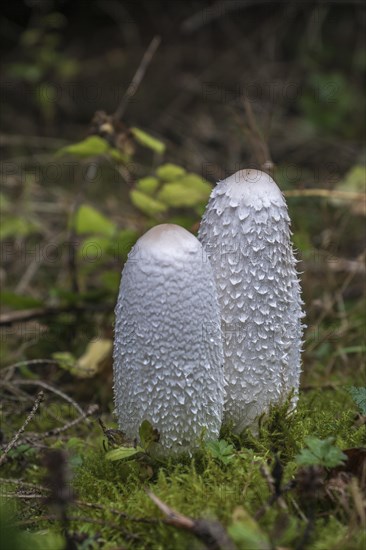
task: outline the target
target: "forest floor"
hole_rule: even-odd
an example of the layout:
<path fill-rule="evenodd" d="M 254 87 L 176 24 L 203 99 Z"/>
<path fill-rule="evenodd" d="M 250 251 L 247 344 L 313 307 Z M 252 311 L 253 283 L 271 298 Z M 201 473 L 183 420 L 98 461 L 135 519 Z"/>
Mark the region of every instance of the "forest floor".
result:
<path fill-rule="evenodd" d="M 44 550 L 116 548 L 189 549 L 200 548 L 354 550 L 365 548 L 366 511 L 365 252 L 365 174 L 363 150 L 362 61 L 347 44 L 359 32 L 357 12 L 345 17 L 330 6 L 315 33 L 313 15 L 284 9 L 260 21 L 260 32 L 228 16 L 213 30 L 209 25 L 199 35 L 185 22 L 189 38 L 177 43 L 171 33 L 152 55 L 135 96 L 125 103 L 125 93 L 148 45 L 144 39 L 123 48 L 102 45 L 109 35 L 107 25 L 87 51 L 76 34 L 69 43 L 62 34 L 62 18 L 34 21 L 6 56 L 7 81 L 1 84 L 6 104 L 2 116 L 1 256 L 1 428 L 0 480 L 2 485 L 1 528 L 3 548 Z M 284 193 L 288 204 L 306 312 L 303 367 L 298 408 L 292 414 L 284 404 L 261 419 L 259 433 L 235 435 L 226 426 L 217 443 L 203 444 L 192 456 L 157 460 L 150 451 L 111 461 L 109 452 L 119 446 L 119 434 L 113 411 L 112 368 L 113 314 L 123 262 L 136 239 L 155 223 L 175 222 L 196 233 L 205 202 L 215 182 L 247 165 L 269 170 Z M 168 169 L 177 193 L 162 201 Z M 295 42 L 296 25 L 305 26 L 312 39 Z M 241 23 L 251 40 L 241 40 Z M 178 193 L 183 185 L 191 185 L 189 193 Z M 112 27 L 112 43 L 121 30 Z M 59 28 L 59 46 L 49 38 L 56 36 Z M 326 25 L 331 13 L 334 29 Z M 251 74 L 250 87 L 244 74 Z"/>

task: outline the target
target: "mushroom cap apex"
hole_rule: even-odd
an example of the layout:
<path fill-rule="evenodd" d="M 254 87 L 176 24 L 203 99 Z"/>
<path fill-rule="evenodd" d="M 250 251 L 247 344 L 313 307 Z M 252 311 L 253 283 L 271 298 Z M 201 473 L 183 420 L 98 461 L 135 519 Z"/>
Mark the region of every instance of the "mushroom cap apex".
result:
<path fill-rule="evenodd" d="M 224 185 L 227 194 L 234 198 L 241 199 L 247 199 L 249 203 L 258 199 L 264 199 L 279 204 L 283 204 L 284 201 L 282 193 L 276 183 L 269 174 L 256 169 L 242 169 L 230 176 L 220 183 L 220 185 Z"/>
<path fill-rule="evenodd" d="M 167 256 L 174 257 L 183 256 L 189 253 L 193 253 L 200 249 L 201 245 L 197 238 L 183 227 L 173 224 L 160 224 L 150 229 L 138 240 L 137 244 L 140 252 L 143 253 L 153 254 L 155 256 Z"/>

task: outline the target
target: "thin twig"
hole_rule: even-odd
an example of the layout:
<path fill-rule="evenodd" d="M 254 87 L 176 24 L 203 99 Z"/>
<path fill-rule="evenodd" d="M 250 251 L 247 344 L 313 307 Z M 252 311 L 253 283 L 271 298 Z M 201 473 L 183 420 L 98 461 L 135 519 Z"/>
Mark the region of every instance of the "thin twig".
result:
<path fill-rule="evenodd" d="M 258 510 L 254 516 L 256 520 L 260 519 L 269 508 L 277 501 L 282 510 L 287 510 L 287 505 L 282 496 L 283 492 L 288 491 L 294 487 L 292 480 L 279 494 L 276 494 L 275 487 L 275 481 L 272 474 L 266 465 L 261 465 L 260 471 L 266 481 L 271 492 L 272 493 L 268 501 Z"/>
<path fill-rule="evenodd" d="M 71 306 L 56 306 L 14 311 L 0 315 L 0 326 L 7 326 L 16 323 L 29 321 L 46 316 L 57 315 L 68 312 L 73 313 L 79 313 L 83 311 L 113 311 L 113 305 L 73 305 Z"/>
<path fill-rule="evenodd" d="M 79 523 L 82 522 L 108 527 L 115 530 L 123 533 L 126 538 L 131 539 L 140 539 L 140 535 L 135 534 L 128 531 L 122 527 L 118 524 L 101 519 L 95 518 L 72 516 L 68 517 L 69 522 L 70 521 Z M 59 517 L 56 515 L 49 515 L 45 516 L 37 517 L 37 524 L 41 521 L 59 521 Z M 34 519 L 21 520 L 16 523 L 20 526 L 32 524 L 35 520 Z"/>
<path fill-rule="evenodd" d="M 18 380 L 18 379 L 11 382 L 15 385 L 28 385 L 39 386 L 57 395 L 74 406 L 74 407 L 82 416 L 85 414 L 83 410 L 78 403 L 69 396 L 60 390 L 40 380 Z"/>
<path fill-rule="evenodd" d="M 255 5 L 267 3 L 269 0 L 225 0 L 225 2 L 219 1 L 207 6 L 185 19 L 181 25 L 182 31 L 186 33 L 192 33 L 204 26 L 210 24 L 214 21 L 223 17 L 227 14 L 240 9 L 244 9 Z"/>
<path fill-rule="evenodd" d="M 38 485 L 20 480 L 9 478 L 0 478 L 0 482 L 3 484 L 8 483 L 18 485 L 22 487 L 34 489 L 38 490 L 42 490 L 49 491 L 49 489 L 41 485 L 39 487 Z"/>
<path fill-rule="evenodd" d="M 138 68 L 128 88 L 120 102 L 113 116 L 116 120 L 120 120 L 124 113 L 127 105 L 129 101 L 135 94 L 144 77 L 146 70 L 152 59 L 156 51 L 160 44 L 161 40 L 160 36 L 155 36 L 146 50 Z"/>
<path fill-rule="evenodd" d="M 162 523 L 166 523 L 166 520 L 163 519 L 149 518 L 130 516 L 124 512 L 113 508 L 103 506 L 99 504 L 95 503 L 85 502 L 76 499 L 75 504 L 79 506 L 84 506 L 90 508 L 96 509 L 102 511 L 106 511 L 115 515 L 119 516 L 119 518 L 124 519 L 128 521 L 139 523 L 143 523 L 155 525 L 158 525 Z"/>
<path fill-rule="evenodd" d="M 149 497 L 159 509 L 163 512 L 166 517 L 166 522 L 177 527 L 182 528 L 188 530 L 192 530 L 194 526 L 194 520 L 176 511 L 171 508 L 160 499 L 156 495 L 150 491 L 146 491 Z"/>
<path fill-rule="evenodd" d="M 31 434 L 32 439 L 43 439 L 47 437 L 51 437 L 59 434 L 73 427 L 94 414 L 98 410 L 99 406 L 95 404 L 89 407 L 82 415 L 75 419 L 58 428 L 55 428 L 46 432 L 40 433 Z"/>
<path fill-rule="evenodd" d="M 31 411 L 25 421 L 21 427 L 17 432 L 13 438 L 6 447 L 3 453 L 0 458 L 0 467 L 6 460 L 7 456 L 10 451 L 16 444 L 20 436 L 24 431 L 26 427 L 35 415 L 44 397 L 44 392 L 40 391 L 37 395 L 33 406 Z"/>
<path fill-rule="evenodd" d="M 4 367 L 3 371 L 12 370 L 26 366 L 32 366 L 44 364 L 47 365 L 54 365 L 54 366 L 58 365 L 58 361 L 54 360 L 46 359 L 35 359 L 31 360 L 26 360 L 15 363 L 10 365 L 6 367 Z"/>
<path fill-rule="evenodd" d="M 146 491 L 149 497 L 166 516 L 165 523 L 187 531 L 194 535 L 205 544 L 207 550 L 234 550 L 237 548 L 229 537 L 226 531 L 220 522 L 211 520 L 201 519 L 194 519 L 183 515 L 171 508 L 150 491 Z"/>
<path fill-rule="evenodd" d="M 366 201 L 366 194 L 357 192 L 346 191 L 342 191 L 326 189 L 312 189 L 303 189 L 283 191 L 286 197 L 314 197 L 335 198 L 344 200 L 357 201 Z"/>
<path fill-rule="evenodd" d="M 304 271 L 321 272 L 325 271 L 340 272 L 345 272 L 355 274 L 359 274 L 364 275 L 366 271 L 366 267 L 364 263 L 356 260 L 349 260 L 345 258 L 341 258 L 334 256 L 332 256 L 330 261 L 327 261 L 327 253 L 322 251 L 317 251 L 316 249 L 315 254 L 318 254 L 320 260 L 323 256 L 325 260 L 321 263 L 315 261 L 301 260 L 304 266 Z"/>
<path fill-rule="evenodd" d="M 29 499 L 38 499 L 40 500 L 45 498 L 44 495 L 33 494 L 29 494 L 9 493 L 2 493 L 1 496 L 5 498 L 10 498 Z"/>

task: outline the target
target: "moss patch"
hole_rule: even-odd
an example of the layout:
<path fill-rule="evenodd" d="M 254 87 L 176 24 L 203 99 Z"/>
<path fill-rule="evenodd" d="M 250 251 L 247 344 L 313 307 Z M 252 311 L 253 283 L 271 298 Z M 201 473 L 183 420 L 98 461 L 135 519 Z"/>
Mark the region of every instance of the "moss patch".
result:
<path fill-rule="evenodd" d="M 191 534 L 163 522 L 163 515 L 149 497 L 147 489 L 172 508 L 189 517 L 221 522 L 239 549 L 289 548 L 308 547 L 321 550 L 332 548 L 359 549 L 366 542 L 355 501 L 361 493 L 357 477 L 344 483 L 342 497 L 328 495 L 333 471 L 322 471 L 318 496 L 309 496 L 303 481 L 301 486 L 289 488 L 299 474 L 295 457 L 305 445 L 305 438 L 310 435 L 322 439 L 332 436 L 340 449 L 360 448 L 366 444 L 366 427 L 356 421 L 357 408 L 347 390 L 328 390 L 302 392 L 296 412 L 289 412 L 287 405 L 273 408 L 267 418 L 262 419 L 258 435 L 254 436 L 248 431 L 237 437 L 226 427 L 221 436 L 230 445 L 231 453 L 225 464 L 205 445 L 193 455 L 161 462 L 145 457 L 113 462 L 106 461 L 102 442 L 103 436 L 95 420 L 87 430 L 81 425 L 65 438 L 48 437 L 44 444 L 66 451 L 73 474 L 72 487 L 76 497 L 68 507 L 70 522 L 68 529 L 80 548 L 160 548 L 185 549 L 204 548 L 204 544 Z M 34 485 L 34 490 L 10 481 L 4 483 L 4 493 L 17 493 L 15 517 L 22 517 L 22 526 L 41 536 L 55 537 L 59 541 L 62 530 L 56 514 L 50 517 L 50 510 L 42 499 L 20 498 L 19 493 L 26 491 L 37 494 L 46 494 L 40 489 L 45 473 L 39 450 L 31 446 L 28 450 L 19 448 L 3 467 L 4 474 L 13 480 L 21 479 Z M 281 498 L 273 500 L 273 490 L 268 479 L 270 472 L 276 478 L 275 464 L 280 464 L 280 488 L 285 489 Z M 35 422 L 42 431 L 49 428 L 49 420 L 41 417 Z"/>

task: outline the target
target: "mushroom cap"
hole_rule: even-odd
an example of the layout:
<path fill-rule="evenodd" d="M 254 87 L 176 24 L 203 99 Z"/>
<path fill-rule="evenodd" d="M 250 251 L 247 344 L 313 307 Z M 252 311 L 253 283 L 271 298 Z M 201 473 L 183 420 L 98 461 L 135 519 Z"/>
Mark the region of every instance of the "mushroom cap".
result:
<path fill-rule="evenodd" d="M 184 259 L 187 254 L 193 254 L 201 250 L 201 245 L 196 237 L 180 226 L 173 224 L 160 224 L 150 229 L 138 240 L 136 249 L 133 254 L 139 253 L 143 257 L 152 257 L 159 261 L 166 260 L 171 263 L 174 260 Z"/>
<path fill-rule="evenodd" d="M 223 359 L 219 307 L 212 269 L 197 238 L 181 227 L 169 223 L 151 229 L 139 239 L 131 251 L 123 270 L 116 311 L 114 354 L 114 380 L 115 402 L 120 428 L 131 438 L 138 437 L 138 429 L 144 419 L 148 420 L 160 433 L 160 442 L 164 448 L 173 452 L 194 449 L 204 429 L 208 440 L 217 437 L 221 426 L 224 394 Z"/>
<path fill-rule="evenodd" d="M 233 206 L 240 203 L 256 208 L 275 204 L 279 206 L 286 205 L 283 196 L 279 188 L 273 179 L 267 173 L 253 169 L 243 169 L 230 176 L 221 182 L 215 189 L 218 193 L 229 195 Z"/>
<path fill-rule="evenodd" d="M 300 371 L 300 354 L 302 342 L 301 307 L 300 289 L 290 237 L 290 222 L 285 201 L 279 188 L 270 176 L 260 171 L 249 169 L 240 171 L 217 184 L 212 193 L 201 223 L 198 236 L 204 247 L 214 271 L 220 306 L 224 347 L 224 368 L 227 385 L 224 419 L 233 422 L 238 432 L 248 426 L 254 426 L 256 417 L 267 411 L 270 404 L 283 400 L 291 390 L 298 391 Z"/>

